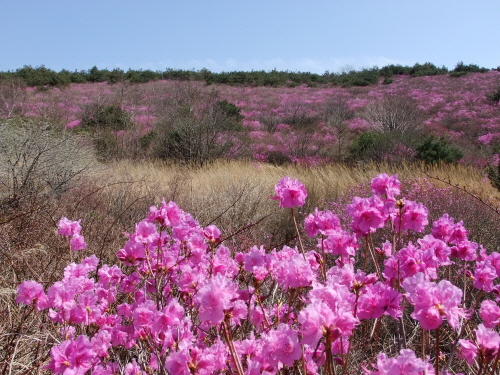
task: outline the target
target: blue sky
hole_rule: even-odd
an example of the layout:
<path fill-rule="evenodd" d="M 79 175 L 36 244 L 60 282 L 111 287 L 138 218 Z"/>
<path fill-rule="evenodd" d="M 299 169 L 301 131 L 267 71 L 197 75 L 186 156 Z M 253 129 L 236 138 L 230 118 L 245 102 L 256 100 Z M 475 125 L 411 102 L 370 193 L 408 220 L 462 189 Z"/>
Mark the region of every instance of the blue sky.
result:
<path fill-rule="evenodd" d="M 199 69 L 206 68 L 215 72 L 241 70 L 284 70 L 320 73 L 383 66 L 391 63 L 406 65 L 428 62 L 453 68 L 459 60 L 493 69 L 500 65 L 500 0 L 342 0 L 165 0 L 161 1 L 137 0 L 0 0 L 0 71 L 14 70 L 25 65 L 38 66 L 42 65 L 55 70 L 86 70 L 95 65 L 102 69 Z"/>

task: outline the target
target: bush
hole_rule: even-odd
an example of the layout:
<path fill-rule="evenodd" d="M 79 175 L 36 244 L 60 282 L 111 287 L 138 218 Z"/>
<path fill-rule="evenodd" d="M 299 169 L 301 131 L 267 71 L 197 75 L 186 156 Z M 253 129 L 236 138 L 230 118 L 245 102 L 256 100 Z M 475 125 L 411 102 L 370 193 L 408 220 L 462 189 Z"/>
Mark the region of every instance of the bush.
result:
<path fill-rule="evenodd" d="M 498 103 L 500 102 L 500 87 L 499 87 L 496 92 L 490 93 L 491 94 L 486 94 L 487 99 L 493 102 Z"/>
<path fill-rule="evenodd" d="M 482 67 L 481 69 L 478 65 L 474 64 L 465 65 L 462 61 L 461 61 L 456 64 L 456 65 L 453 71 L 454 72 L 464 72 L 469 73 L 467 72 L 478 73 L 483 73 L 489 71 L 489 69 Z"/>
<path fill-rule="evenodd" d="M 155 125 L 156 141 L 156 156 L 162 159 L 171 159 L 187 163 L 202 165 L 210 160 L 226 156 L 235 144 L 235 137 L 240 132 L 242 116 L 238 107 L 224 100 L 220 100 L 217 92 L 213 91 L 207 97 L 198 91 L 187 88 L 183 88 L 175 94 L 168 113 L 164 114 L 164 118 L 160 119 Z"/>
<path fill-rule="evenodd" d="M 382 98 L 371 102 L 365 107 L 363 115 L 365 119 L 369 122 L 376 131 L 383 132 L 396 132 L 401 133 L 418 130 L 421 126 L 424 117 L 416 102 L 412 98 L 400 95 L 391 94 L 386 95 Z"/>
<path fill-rule="evenodd" d="M 18 118 L 6 120 L 0 120 L 0 198 L 7 202 L 17 205 L 27 200 L 40 199 L 49 195 L 59 194 L 67 189 L 71 182 L 88 169 L 94 162 L 92 150 L 85 144 L 84 140 L 68 132 L 55 129 L 51 124 Z"/>
<path fill-rule="evenodd" d="M 459 160 L 463 157 L 463 152 L 456 147 L 450 144 L 441 136 L 438 140 L 435 136 L 430 136 L 421 144 L 416 148 L 417 152 L 417 158 L 426 162 L 427 163 L 438 163 L 442 162 L 449 163 L 455 162 Z"/>
<path fill-rule="evenodd" d="M 497 166 L 488 166 L 487 170 L 487 175 L 493 187 L 495 187 L 499 192 L 500 190 L 500 164 Z"/>
<path fill-rule="evenodd" d="M 131 125 L 131 118 L 129 113 L 123 110 L 119 104 L 103 105 L 93 104 L 86 108 L 82 119 L 81 126 L 82 129 L 88 129 L 92 131 L 101 130 L 110 130 L 114 131 L 125 130 Z"/>
<path fill-rule="evenodd" d="M 351 157 L 357 161 L 365 161 L 386 162 L 390 163 L 395 162 L 409 161 L 415 159 L 415 154 L 416 141 L 421 138 L 420 132 L 394 133 L 385 133 L 370 131 L 361 134 L 351 143 L 350 148 Z"/>

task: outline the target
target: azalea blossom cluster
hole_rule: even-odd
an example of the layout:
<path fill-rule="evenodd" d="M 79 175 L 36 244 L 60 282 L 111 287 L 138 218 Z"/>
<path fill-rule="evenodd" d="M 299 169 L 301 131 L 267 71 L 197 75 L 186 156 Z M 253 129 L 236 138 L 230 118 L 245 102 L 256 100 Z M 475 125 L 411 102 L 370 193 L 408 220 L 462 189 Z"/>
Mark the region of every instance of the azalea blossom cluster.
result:
<path fill-rule="evenodd" d="M 306 245 L 268 249 L 257 245 L 244 252 L 236 253 L 226 246 L 222 232 L 214 224 L 204 228 L 190 215 L 171 202 L 151 207 L 148 216 L 138 223 L 117 255 L 122 266 L 101 264 L 94 254 L 66 267 L 62 279 L 45 289 L 40 283 L 30 279 L 19 285 L 17 301 L 44 312 L 59 331 L 59 337 L 52 347 L 47 368 L 56 374 L 134 375 L 157 374 L 187 375 L 228 373 L 246 375 L 287 373 L 294 368 L 302 374 L 331 374 L 349 371 L 353 351 L 371 342 L 383 321 L 400 328 L 390 354 L 374 352 L 358 362 L 365 374 L 431 374 L 448 372 L 439 363 L 440 357 L 460 356 L 473 368 L 494 372 L 499 364 L 500 290 L 500 253 L 488 251 L 470 240 L 463 224 L 446 215 L 433 223 L 430 232 L 415 241 L 403 241 L 403 237 L 424 233 L 429 223 L 427 210 L 422 204 L 400 198 L 401 184 L 397 177 L 381 174 L 372 181 L 373 196 L 369 198 L 354 197 L 347 210 L 352 219 L 350 228 L 344 228 L 335 212 L 316 210 L 305 218 L 303 231 L 309 239 Z M 446 328 L 459 337 L 458 352 L 434 353 L 426 347 L 419 353 L 408 346 L 403 328 L 404 318 L 411 319 L 424 333 Z M 274 187 L 280 207 L 292 208 L 303 206 L 308 191 L 298 180 L 285 177 Z M 497 298 L 483 300 L 480 306 L 471 305 L 464 297 L 464 285 L 458 286 L 440 276 L 453 265 L 476 288 Z M 79 222 L 61 218 L 58 234 L 72 238 L 71 248 L 78 251 L 85 248 Z M 474 313 L 482 322 L 475 331 L 476 337 L 467 336 L 463 327 Z M 374 245 L 374 234 L 384 228 L 388 228 L 389 238 L 378 247 Z M 361 331 L 373 326 L 365 343 L 353 342 Z"/>

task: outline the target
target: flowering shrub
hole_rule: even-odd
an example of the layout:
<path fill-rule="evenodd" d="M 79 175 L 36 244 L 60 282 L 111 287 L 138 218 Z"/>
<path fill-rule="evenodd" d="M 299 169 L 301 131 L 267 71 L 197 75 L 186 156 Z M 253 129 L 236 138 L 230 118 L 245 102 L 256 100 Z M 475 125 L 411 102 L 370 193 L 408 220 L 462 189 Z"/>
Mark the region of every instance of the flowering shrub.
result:
<path fill-rule="evenodd" d="M 240 375 L 269 374 L 331 374 L 361 372 L 365 374 L 439 374 L 456 373 L 458 366 L 468 366 L 468 373 L 495 374 L 500 362 L 500 284 L 495 284 L 500 274 L 500 252 L 490 252 L 470 240 L 464 226 L 446 214 L 430 225 L 425 205 L 400 197 L 401 185 L 396 176 L 381 174 L 372 181 L 372 197 L 366 198 L 354 197 L 346 209 L 352 220 L 350 230 L 344 227 L 335 212 L 317 210 L 305 218 L 304 225 L 308 243 L 300 238 L 303 232 L 295 222 L 298 246 L 270 249 L 254 246 L 245 252 L 235 253 L 225 245 L 224 235 L 213 225 L 204 228 L 190 215 L 171 202 L 151 207 L 148 216 L 138 223 L 117 255 L 123 266 L 101 264 L 94 254 L 66 267 L 62 279 L 45 289 L 40 283 L 30 279 L 19 285 L 17 301 L 46 314 L 49 324 L 58 330 L 47 368 L 55 374 L 170 374 L 174 375 L 236 373 Z M 275 186 L 277 200 L 294 215 L 294 208 L 304 204 L 308 192 L 298 180 L 285 177 Z M 58 225 L 60 235 L 72 237 L 71 248 L 76 251 L 86 248 L 79 222 L 62 218 Z M 374 234 L 382 228 L 388 229 L 388 239 L 380 244 L 374 242 Z"/>

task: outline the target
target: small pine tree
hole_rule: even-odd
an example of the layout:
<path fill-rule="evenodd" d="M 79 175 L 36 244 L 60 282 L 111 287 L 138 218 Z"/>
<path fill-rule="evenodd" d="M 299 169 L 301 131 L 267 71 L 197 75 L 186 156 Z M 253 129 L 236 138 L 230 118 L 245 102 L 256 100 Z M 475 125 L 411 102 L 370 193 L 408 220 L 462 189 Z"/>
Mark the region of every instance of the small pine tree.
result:
<path fill-rule="evenodd" d="M 456 147 L 450 144 L 442 137 L 437 140 L 435 136 L 430 136 L 424 140 L 422 144 L 421 144 L 416 148 L 417 152 L 417 158 L 426 162 L 427 163 L 441 163 L 439 162 L 451 163 L 455 162 L 459 160 L 463 157 L 462 151 Z"/>

